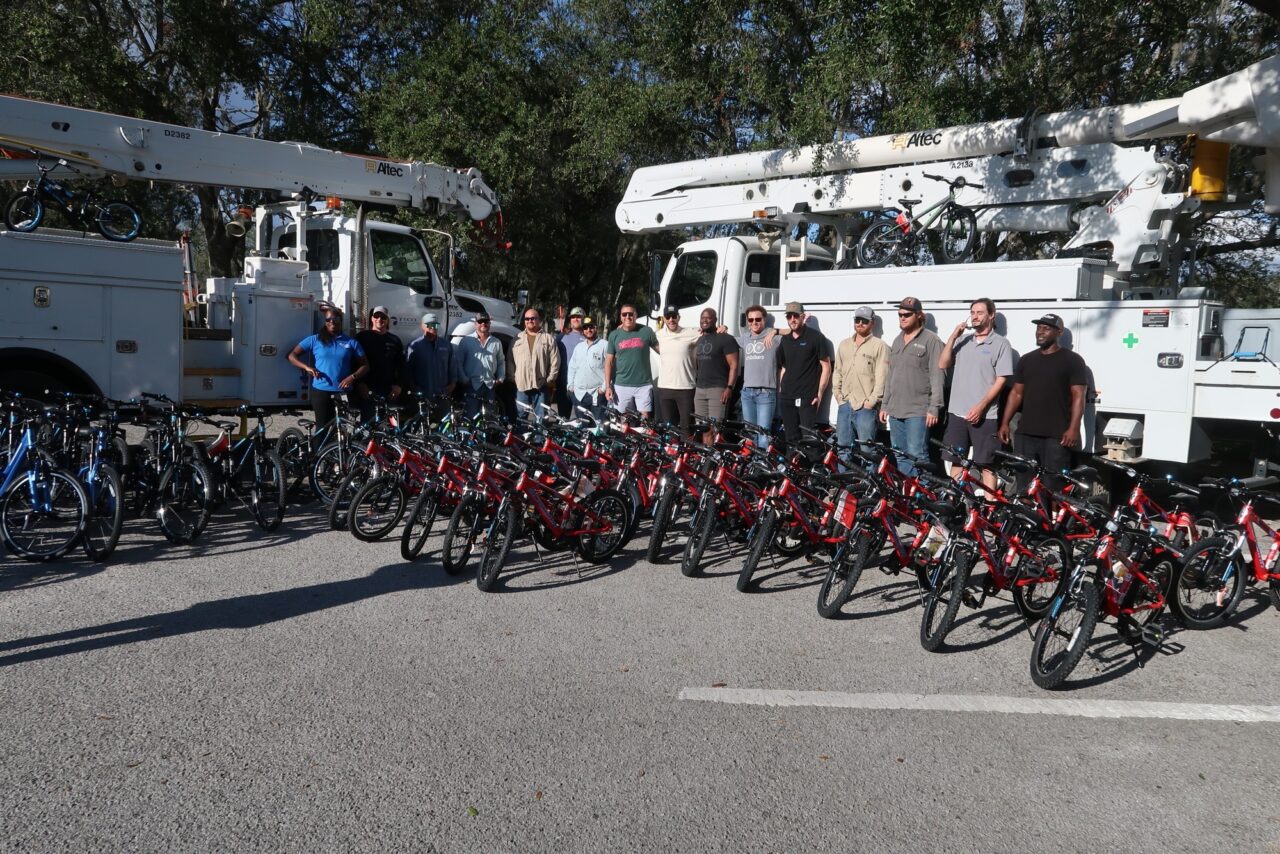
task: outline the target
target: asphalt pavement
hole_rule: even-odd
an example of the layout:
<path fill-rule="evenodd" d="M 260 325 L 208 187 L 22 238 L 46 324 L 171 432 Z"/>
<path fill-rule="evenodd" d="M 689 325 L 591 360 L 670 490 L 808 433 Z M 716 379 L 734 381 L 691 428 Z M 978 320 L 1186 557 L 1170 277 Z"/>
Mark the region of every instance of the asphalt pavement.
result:
<path fill-rule="evenodd" d="M 1030 637 L 1008 600 L 964 611 L 945 652 L 927 653 L 918 645 L 919 597 L 910 578 L 867 571 L 844 620 L 822 620 L 814 609 L 820 576 L 800 562 L 764 568 L 759 592 L 735 592 L 743 547 L 714 544 L 706 578 L 682 578 L 675 549 L 657 566 L 643 561 L 643 535 L 607 567 L 577 567 L 565 553 L 538 558 L 528 541 L 514 550 L 498 591 L 481 594 L 470 578 L 447 576 L 434 556 L 405 564 L 396 541 L 367 544 L 328 529 L 314 506 L 292 506 L 281 531 L 265 535 L 243 513 L 218 516 L 195 546 L 172 547 L 148 521 L 130 521 L 117 554 L 104 566 L 77 559 L 36 567 L 5 557 L 0 569 L 0 695 L 6 726 L 0 745 L 0 851 L 921 851 L 1280 851 L 1280 723 L 1166 717 L 1151 708 L 1276 709 L 1280 673 L 1280 614 L 1251 589 L 1233 625 L 1209 632 L 1179 631 L 1173 623 L 1163 650 L 1134 649 L 1105 624 L 1065 690 L 1043 693 L 1028 676 Z M 1016 711 L 1024 698 L 1084 701 L 1044 715 Z M 821 703 L 777 704 L 777 692 L 823 692 Z"/>

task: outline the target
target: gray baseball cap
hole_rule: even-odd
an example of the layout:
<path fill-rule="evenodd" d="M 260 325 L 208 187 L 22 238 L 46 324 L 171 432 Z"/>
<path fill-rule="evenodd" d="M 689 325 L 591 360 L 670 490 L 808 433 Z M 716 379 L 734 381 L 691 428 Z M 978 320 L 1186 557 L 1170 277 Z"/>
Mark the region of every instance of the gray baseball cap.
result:
<path fill-rule="evenodd" d="M 437 314 L 433 312 L 429 312 L 422 315 L 421 322 L 424 325 L 435 323 L 436 325 L 439 322 Z"/>
<path fill-rule="evenodd" d="M 873 309 L 870 306 L 864 305 L 857 308 L 854 313 L 855 320 L 859 319 L 871 321 L 874 321 L 876 315 Z"/>

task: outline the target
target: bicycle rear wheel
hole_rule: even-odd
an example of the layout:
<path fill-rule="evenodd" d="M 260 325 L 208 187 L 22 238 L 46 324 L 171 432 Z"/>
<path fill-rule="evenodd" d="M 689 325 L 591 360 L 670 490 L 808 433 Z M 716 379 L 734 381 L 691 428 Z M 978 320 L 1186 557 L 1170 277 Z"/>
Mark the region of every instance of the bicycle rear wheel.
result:
<path fill-rule="evenodd" d="M 123 489 L 120 476 L 112 466 L 104 464 L 98 466 L 96 474 L 85 486 L 90 505 L 84 538 L 82 544 L 87 557 L 96 561 L 105 560 L 115 549 L 122 531 L 124 511 Z M 87 469 L 84 476 L 89 477 Z"/>
<path fill-rule="evenodd" d="M 1024 558 L 1024 564 L 1035 563 L 1032 571 L 1038 577 L 1032 584 L 1015 586 L 1013 593 L 1014 603 L 1029 621 L 1037 619 L 1046 613 L 1060 586 L 1070 573 L 1069 550 L 1065 542 L 1057 537 L 1048 537 L 1035 544 L 1032 550 L 1037 560 L 1033 562 L 1030 558 Z"/>
<path fill-rule="evenodd" d="M 902 244 L 905 234 L 894 221 L 885 221 L 874 224 L 864 232 L 857 245 L 858 262 L 861 267 L 875 268 L 889 265 L 897 255 Z"/>
<path fill-rule="evenodd" d="M 938 221 L 940 249 L 943 260 L 947 263 L 959 263 L 968 259 L 976 248 L 977 231 L 975 214 L 971 209 L 951 203 Z"/>
<path fill-rule="evenodd" d="M 1049 611 L 1041 621 L 1036 631 L 1030 658 L 1030 675 L 1035 684 L 1046 691 L 1056 688 L 1071 674 L 1087 648 L 1097 623 L 1099 612 L 1098 593 L 1091 580 L 1085 578 L 1077 590 L 1066 590 L 1061 599 L 1052 604 Z"/>
<path fill-rule="evenodd" d="M 578 554 L 587 562 L 597 564 L 605 562 L 620 550 L 626 542 L 631 521 L 631 507 L 625 496 L 616 490 L 603 489 L 595 491 L 582 502 L 584 510 L 583 527 L 606 528 L 601 533 L 581 534 L 576 545 Z"/>
<path fill-rule="evenodd" d="M 298 428 L 291 427 L 283 430 L 277 440 L 275 449 L 285 467 L 285 481 L 288 494 L 296 493 L 308 476 L 308 442 L 304 433 Z"/>
<path fill-rule="evenodd" d="M 361 455 L 352 465 L 334 494 L 328 509 L 328 521 L 331 529 L 340 530 L 348 526 L 348 514 L 354 499 L 366 483 L 376 475 L 373 465 L 369 458 Z"/>
<path fill-rule="evenodd" d="M 400 521 L 404 514 L 407 502 L 406 493 L 397 479 L 389 475 L 383 475 L 368 481 L 353 500 L 348 515 L 348 528 L 356 538 L 366 542 L 379 540 L 388 535 Z"/>
<path fill-rule="evenodd" d="M 259 451 L 256 457 L 254 471 L 254 480 L 251 490 L 251 508 L 256 521 L 260 528 L 265 531 L 275 531 L 281 523 L 285 512 L 286 496 L 284 463 L 276 451 Z"/>
<path fill-rule="evenodd" d="M 76 544 L 84 533 L 89 511 L 89 502 L 84 489 L 73 475 L 61 469 L 31 470 L 19 475 L 0 501 L 0 536 L 11 553 L 25 560 L 39 562 L 49 561 L 62 556 Z"/>
<path fill-rule="evenodd" d="M 1174 580 L 1172 602 L 1176 615 L 1190 629 L 1202 630 L 1219 626 L 1234 612 L 1242 597 L 1248 579 L 1243 561 L 1234 552 L 1234 541 L 1227 537 L 1211 537 L 1200 541 L 1185 555 Z"/>
<path fill-rule="evenodd" d="M 451 515 L 442 546 L 442 564 L 447 573 L 457 574 L 463 571 L 470 557 L 483 523 L 483 499 L 475 496 L 468 496 L 458 503 Z"/>
<path fill-rule="evenodd" d="M 45 211 L 43 203 L 35 194 L 29 191 L 18 194 L 9 200 L 5 210 L 5 222 L 8 228 L 14 231 L 26 233 L 34 231 L 41 224 Z"/>
<path fill-rule="evenodd" d="M 163 535 L 169 540 L 177 544 L 190 543 L 203 531 L 210 517 L 214 500 L 213 478 L 208 469 L 203 463 L 191 458 L 185 458 L 166 467 L 157 489 L 157 518 Z"/>
<path fill-rule="evenodd" d="M 320 449 L 311 466 L 309 473 L 310 484 L 315 493 L 324 504 L 332 503 L 333 498 L 354 460 L 363 456 L 352 447 L 346 447 L 336 442 L 331 442 Z"/>
<path fill-rule="evenodd" d="M 101 235 L 111 241 L 126 242 L 135 239 L 141 231 L 141 215 L 131 204 L 117 200 L 110 200 L 97 206 L 95 224 Z"/>

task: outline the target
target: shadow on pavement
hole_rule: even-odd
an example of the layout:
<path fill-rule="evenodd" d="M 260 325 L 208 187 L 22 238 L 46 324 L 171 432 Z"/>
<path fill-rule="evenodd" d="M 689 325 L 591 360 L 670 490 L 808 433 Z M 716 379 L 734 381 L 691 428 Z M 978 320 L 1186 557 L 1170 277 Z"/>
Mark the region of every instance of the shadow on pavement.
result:
<path fill-rule="evenodd" d="M 393 593 L 447 586 L 463 582 L 464 578 L 449 576 L 441 568 L 424 571 L 409 564 L 397 563 L 380 567 L 366 576 L 265 593 L 231 597 L 195 604 L 184 609 L 10 641 L 0 642 L 0 667 L 185 634 L 224 629 L 248 629 Z"/>

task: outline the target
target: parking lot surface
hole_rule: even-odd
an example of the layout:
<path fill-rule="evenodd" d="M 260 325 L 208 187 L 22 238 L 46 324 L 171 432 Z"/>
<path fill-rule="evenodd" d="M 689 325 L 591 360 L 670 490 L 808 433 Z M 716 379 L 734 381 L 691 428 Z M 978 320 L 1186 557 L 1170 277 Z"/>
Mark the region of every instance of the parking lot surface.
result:
<path fill-rule="evenodd" d="M 528 540 L 514 550 L 498 591 L 485 595 L 466 577 L 447 576 L 434 556 L 406 564 L 395 540 L 368 544 L 327 528 L 313 506 L 292 506 L 281 531 L 264 535 L 244 513 L 218 516 L 195 546 L 177 548 L 160 539 L 152 521 L 131 521 L 116 555 L 104 566 L 73 559 L 38 567 L 5 557 L 0 570 L 0 696 L 7 724 L 0 745 L 0 849 L 15 851 L 151 850 L 696 851 L 922 850 L 973 851 L 1280 851 L 1280 657 L 1280 614 L 1251 589 L 1233 625 L 1210 632 L 1179 631 L 1173 622 L 1162 650 L 1134 649 L 1105 623 L 1065 691 L 1042 692 L 1028 678 L 1029 634 L 1008 599 L 963 612 L 946 651 L 928 654 L 918 645 L 919 597 L 910 576 L 866 572 L 844 620 L 822 620 L 814 610 L 819 574 L 800 561 L 764 568 L 759 592 L 734 591 L 743 547 L 716 543 L 705 578 L 682 578 L 676 548 L 657 566 L 642 560 L 646 530 L 607 567 L 577 566 L 566 553 L 538 557 Z"/>

